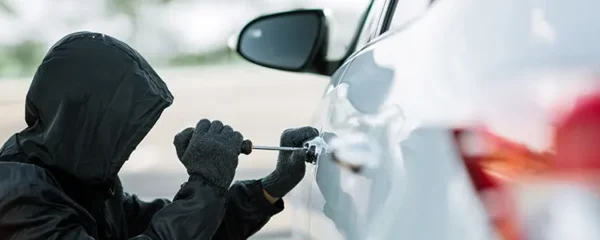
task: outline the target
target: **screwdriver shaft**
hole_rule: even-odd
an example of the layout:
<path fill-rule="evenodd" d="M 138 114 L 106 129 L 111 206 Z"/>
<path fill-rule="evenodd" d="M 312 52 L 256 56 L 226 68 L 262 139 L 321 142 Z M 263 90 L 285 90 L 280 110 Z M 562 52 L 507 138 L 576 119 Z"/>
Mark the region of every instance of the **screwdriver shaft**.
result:
<path fill-rule="evenodd" d="M 283 147 L 265 146 L 252 146 L 253 149 L 263 150 L 267 150 L 284 151 L 290 151 L 301 150 L 305 148 L 297 147 Z"/>

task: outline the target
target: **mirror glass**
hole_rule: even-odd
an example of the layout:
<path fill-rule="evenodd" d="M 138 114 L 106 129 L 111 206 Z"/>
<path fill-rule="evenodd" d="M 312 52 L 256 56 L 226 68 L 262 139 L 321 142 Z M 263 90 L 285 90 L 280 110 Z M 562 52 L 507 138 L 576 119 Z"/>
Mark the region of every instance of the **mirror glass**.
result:
<path fill-rule="evenodd" d="M 244 28 L 240 35 L 238 48 L 238 52 L 244 57 L 253 62 L 270 67 L 291 70 L 299 69 L 305 65 L 310 58 L 314 48 L 316 47 L 319 34 L 321 30 L 321 17 L 317 12 L 309 11 L 304 11 L 300 12 L 292 12 L 264 17 L 252 22 Z"/>

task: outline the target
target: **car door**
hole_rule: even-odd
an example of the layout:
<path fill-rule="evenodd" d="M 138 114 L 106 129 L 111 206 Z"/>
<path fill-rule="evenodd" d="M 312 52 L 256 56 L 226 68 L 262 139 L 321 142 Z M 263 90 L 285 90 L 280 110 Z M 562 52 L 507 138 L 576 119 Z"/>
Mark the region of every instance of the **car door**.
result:
<path fill-rule="evenodd" d="M 398 28 L 412 20 L 430 4 L 430 0 L 390 0 L 379 2 L 381 7 L 373 18 L 371 27 L 364 30 L 361 43 L 356 47 L 360 48 L 334 75 L 325 95 L 314 124 L 319 130 L 329 149 L 323 150 L 315 166 L 311 167 L 312 185 L 310 203 L 311 214 L 310 219 L 310 231 L 311 239 L 365 239 L 368 228 L 374 228 L 374 220 L 383 209 L 392 185 L 393 176 L 400 174 L 394 164 L 401 156 L 394 143 L 392 151 L 381 147 L 390 145 L 388 135 L 396 124 L 402 123 L 402 115 L 399 109 L 390 108 L 382 111 L 380 107 L 385 100 L 394 80 L 394 68 L 376 63 L 375 50 L 379 48 L 378 42 L 386 38 L 386 31 L 391 28 Z M 365 163 L 366 158 L 374 160 L 373 156 L 362 154 L 378 154 L 377 159 L 387 161 L 376 163 L 370 170 L 359 172 L 352 165 L 340 164 L 338 157 L 359 164 Z M 385 122 L 393 124 L 370 124 L 371 118 L 383 118 L 388 118 Z"/>
<path fill-rule="evenodd" d="M 314 206 L 311 192 L 315 191 L 314 184 L 314 173 L 316 172 L 315 163 L 307 165 L 307 175 L 291 193 L 295 198 L 299 199 L 306 208 L 302 207 L 294 209 L 292 214 L 293 218 L 291 227 L 292 233 L 292 239 L 340 239 L 338 232 L 335 228 L 322 228 L 318 230 L 318 236 L 311 236 L 312 223 L 311 218 L 314 212 L 322 209 L 313 209 Z M 371 40 L 377 36 L 381 17 L 384 12 L 386 0 L 373 0 L 369 5 L 365 13 L 364 20 L 360 24 L 356 38 L 356 41 L 348 46 L 348 52 L 351 53 L 367 44 Z M 322 131 L 321 125 L 326 122 L 329 116 L 329 105 L 322 101 L 314 115 L 313 126 Z M 342 78 L 351 61 L 347 61 L 335 71 L 330 78 L 330 82 L 323 95 L 326 96 L 331 87 Z M 323 236 L 337 236 L 335 237 L 327 238 Z"/>

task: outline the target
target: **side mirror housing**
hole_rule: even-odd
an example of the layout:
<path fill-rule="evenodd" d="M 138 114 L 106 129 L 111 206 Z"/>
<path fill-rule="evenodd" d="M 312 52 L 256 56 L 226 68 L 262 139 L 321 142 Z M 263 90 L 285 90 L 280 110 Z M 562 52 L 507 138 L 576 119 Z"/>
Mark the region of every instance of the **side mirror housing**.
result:
<path fill-rule="evenodd" d="M 323 64 L 326 47 L 328 39 L 328 32 L 326 16 L 322 10 L 294 10 L 261 16 L 248 23 L 242 30 L 239 35 L 236 50 L 243 58 L 253 63 L 270 68 L 288 71 L 299 72 L 310 72 L 322 74 L 318 67 Z"/>

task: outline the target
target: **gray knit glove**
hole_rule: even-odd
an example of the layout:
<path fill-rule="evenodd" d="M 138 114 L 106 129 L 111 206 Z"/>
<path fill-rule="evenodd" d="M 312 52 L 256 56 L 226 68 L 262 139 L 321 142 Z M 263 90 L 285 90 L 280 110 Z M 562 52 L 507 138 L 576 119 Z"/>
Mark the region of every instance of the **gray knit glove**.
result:
<path fill-rule="evenodd" d="M 174 143 L 178 157 L 186 168 L 190 177 L 190 181 L 197 179 L 203 179 L 216 186 L 221 188 L 228 189 L 233 180 L 238 163 L 238 157 L 241 152 L 241 145 L 244 137 L 238 132 L 233 130 L 230 126 L 224 126 L 222 122 L 218 121 L 211 122 L 207 119 L 202 119 L 197 124 L 195 128 L 187 128 L 174 137 Z"/>
<path fill-rule="evenodd" d="M 261 179 L 262 187 L 272 196 L 278 198 L 285 196 L 290 191 L 301 181 L 305 174 L 305 163 L 307 160 L 307 156 L 306 151 L 302 150 L 292 151 L 280 151 L 276 168 L 271 174 Z M 280 146 L 287 147 L 302 147 L 304 142 L 308 141 L 318 136 L 319 134 L 317 129 L 310 127 L 301 127 L 303 128 L 289 129 L 285 130 L 281 136 L 280 141 Z"/>

